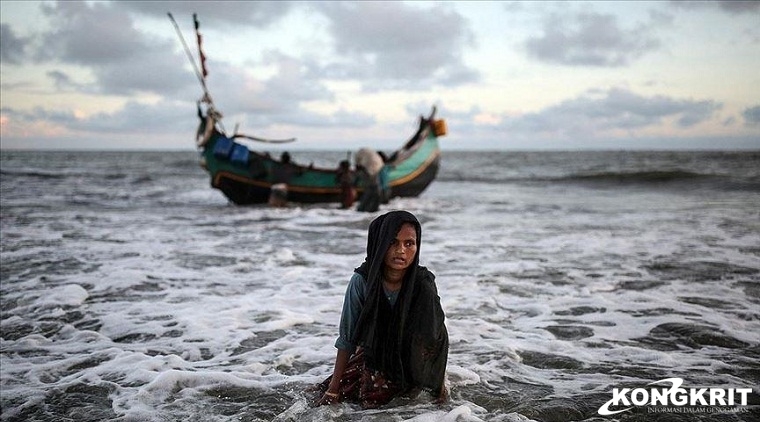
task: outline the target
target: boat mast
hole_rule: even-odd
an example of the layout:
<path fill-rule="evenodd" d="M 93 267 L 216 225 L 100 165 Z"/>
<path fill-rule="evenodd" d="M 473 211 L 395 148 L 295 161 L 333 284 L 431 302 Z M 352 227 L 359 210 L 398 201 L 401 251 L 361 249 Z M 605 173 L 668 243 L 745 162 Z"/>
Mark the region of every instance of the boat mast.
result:
<path fill-rule="evenodd" d="M 187 44 L 177 23 L 172 14 L 168 12 L 168 17 L 172 22 L 179 38 L 184 48 L 186 54 L 193 68 L 195 74 L 201 85 L 204 94 L 203 101 L 213 105 L 206 83 L 205 78 L 207 74 L 205 67 L 204 58 L 205 58 L 202 52 L 200 44 L 198 46 L 201 57 L 201 63 L 203 66 L 203 74 L 199 69 L 197 64 Z M 201 37 L 198 31 L 199 24 L 196 16 L 194 13 L 194 22 L 198 41 L 201 42 Z"/>

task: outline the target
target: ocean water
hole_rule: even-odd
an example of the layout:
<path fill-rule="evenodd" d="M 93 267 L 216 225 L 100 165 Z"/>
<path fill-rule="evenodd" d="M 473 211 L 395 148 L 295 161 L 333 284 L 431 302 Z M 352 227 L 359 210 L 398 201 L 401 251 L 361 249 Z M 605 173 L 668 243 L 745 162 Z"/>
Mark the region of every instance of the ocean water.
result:
<path fill-rule="evenodd" d="M 282 208 L 232 206 L 210 184 L 194 152 L 2 152 L 0 163 L 0 294 L 0 421 L 608 421 L 755 421 L 760 413 L 760 152 L 444 152 L 439 178 L 418 198 L 395 199 L 374 215 L 323 205 Z M 435 272 L 451 341 L 447 375 L 451 401 L 438 407 L 424 395 L 399 399 L 384 409 L 362 410 L 352 403 L 311 409 L 303 390 L 331 374 L 342 298 L 352 271 L 363 259 L 368 223 L 377 215 L 393 208 L 414 212 L 423 224 L 421 262 Z M 597 413 L 618 388 L 646 388 L 651 382 L 680 377 L 684 388 L 752 388 L 746 406 L 694 407 L 631 405 L 619 402 L 612 408 L 628 410 L 607 417 Z M 295 161 L 332 165 L 346 154 L 294 152 Z"/>

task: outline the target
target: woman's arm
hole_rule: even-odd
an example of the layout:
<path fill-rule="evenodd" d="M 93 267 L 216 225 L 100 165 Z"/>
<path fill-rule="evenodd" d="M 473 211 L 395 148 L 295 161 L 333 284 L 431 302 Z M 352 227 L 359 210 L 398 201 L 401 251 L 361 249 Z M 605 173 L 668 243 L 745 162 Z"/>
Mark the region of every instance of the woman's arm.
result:
<path fill-rule="evenodd" d="M 336 348 L 340 349 L 349 350 L 349 355 L 356 349 L 353 340 L 356 326 L 363 307 L 366 295 L 364 283 L 364 279 L 359 273 L 354 273 L 350 280 L 345 293 L 339 328 L 339 336 L 335 343 Z"/>
<path fill-rule="evenodd" d="M 326 391 L 318 402 L 317 405 L 331 404 L 338 401 L 340 389 L 340 381 L 346 368 L 348 362 L 351 355 L 350 351 L 342 349 L 338 349 L 333 373 L 330 382 Z"/>
<path fill-rule="evenodd" d="M 354 273 L 346 290 L 340 324 L 340 333 L 335 345 L 338 350 L 336 356 L 334 370 L 327 390 L 316 404 L 319 405 L 329 404 L 338 401 L 340 392 L 340 383 L 351 355 L 356 351 L 356 346 L 351 343 L 355 326 L 363 305 L 365 296 L 364 287 L 364 280 L 361 275 Z"/>

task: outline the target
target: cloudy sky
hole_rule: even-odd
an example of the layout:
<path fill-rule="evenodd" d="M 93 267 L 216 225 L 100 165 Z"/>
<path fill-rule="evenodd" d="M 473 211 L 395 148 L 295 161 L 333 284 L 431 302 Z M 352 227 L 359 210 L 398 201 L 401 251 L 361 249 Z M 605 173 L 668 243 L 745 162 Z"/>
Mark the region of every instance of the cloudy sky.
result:
<path fill-rule="evenodd" d="M 0 145 L 5 149 L 193 149 L 196 126 L 195 104 L 203 92 L 167 13 L 172 12 L 197 61 L 192 15 L 198 12 L 207 62 L 209 90 L 229 132 L 238 124 L 242 133 L 268 138 L 299 138 L 288 148 L 341 150 L 363 146 L 390 148 L 400 145 L 416 129 L 416 119 L 436 106 L 449 127 L 443 149 L 760 149 L 760 2 L 663 1 L 599 2 L 389 2 L 214 2 L 146 1 L 124 2 L 40 2 L 0 1 L 1 90 Z"/>

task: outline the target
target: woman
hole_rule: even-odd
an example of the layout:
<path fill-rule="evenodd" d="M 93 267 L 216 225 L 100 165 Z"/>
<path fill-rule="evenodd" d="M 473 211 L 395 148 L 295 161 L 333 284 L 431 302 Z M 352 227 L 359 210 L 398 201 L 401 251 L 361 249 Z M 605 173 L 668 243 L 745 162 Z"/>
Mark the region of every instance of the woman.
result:
<path fill-rule="evenodd" d="M 448 336 L 433 274 L 419 263 L 421 225 L 413 215 L 405 211 L 393 211 L 378 217 L 369 226 L 366 261 L 354 272 L 346 291 L 340 325 L 340 335 L 335 344 L 338 350 L 333 374 L 318 386 L 322 395 L 316 405 L 330 404 L 341 401 L 358 401 L 365 409 L 384 405 L 400 394 L 427 389 L 440 401 L 446 401 L 447 395 L 444 380 L 448 350 Z"/>

